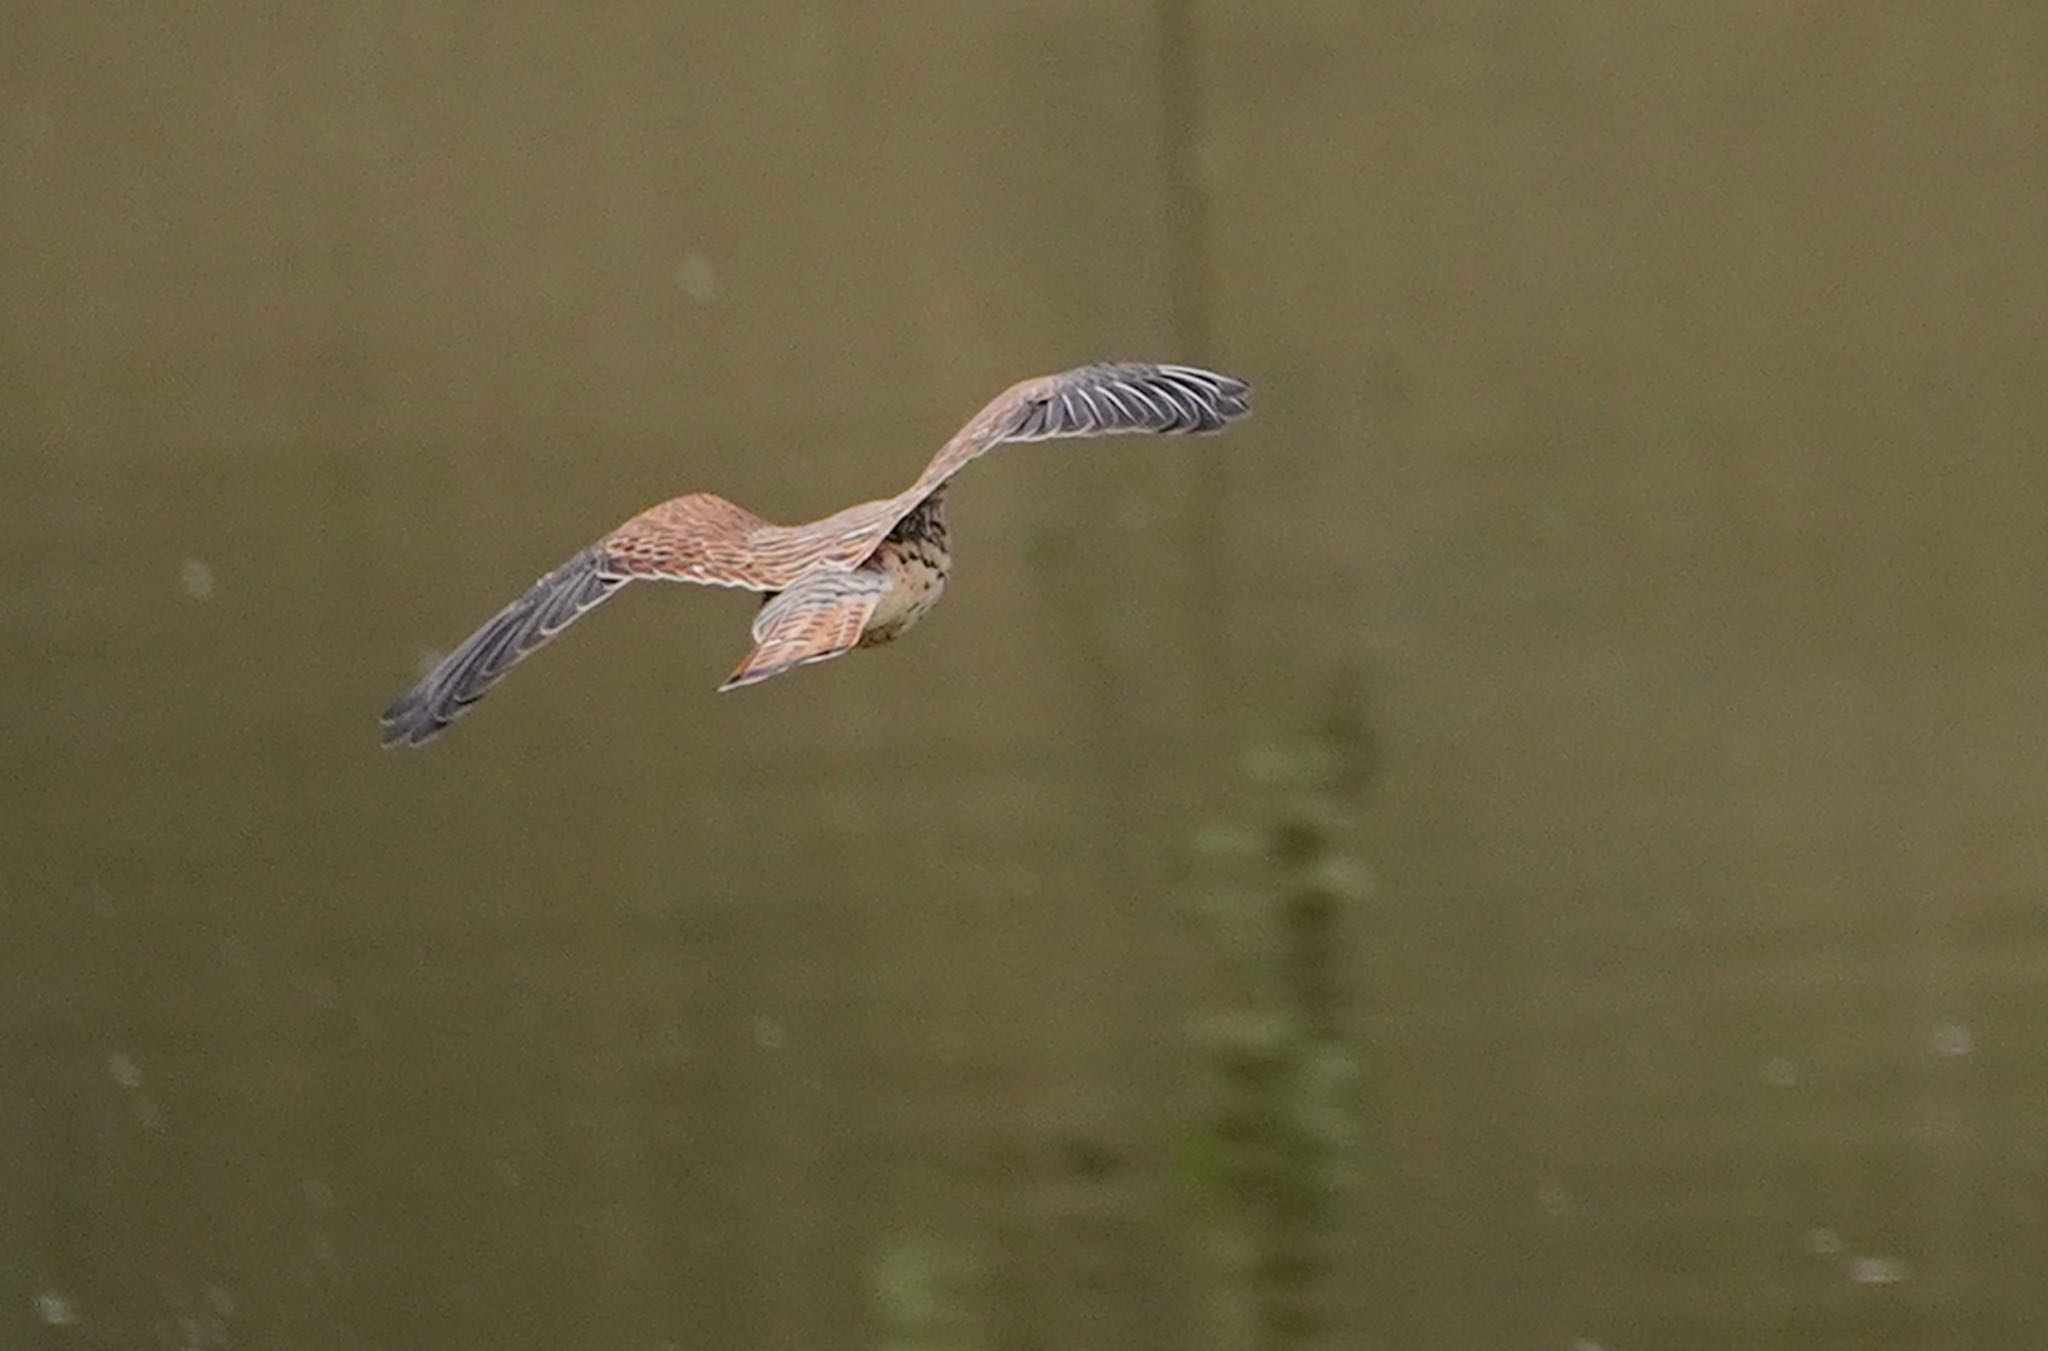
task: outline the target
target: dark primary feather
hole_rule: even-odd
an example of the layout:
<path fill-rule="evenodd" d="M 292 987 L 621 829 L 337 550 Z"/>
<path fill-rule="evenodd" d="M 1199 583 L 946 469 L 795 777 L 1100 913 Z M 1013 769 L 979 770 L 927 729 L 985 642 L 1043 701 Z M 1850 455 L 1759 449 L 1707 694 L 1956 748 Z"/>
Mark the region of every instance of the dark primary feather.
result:
<path fill-rule="evenodd" d="M 605 571 L 606 554 L 600 546 L 585 549 L 535 583 L 527 592 L 481 627 L 382 714 L 384 746 L 419 745 L 437 735 L 486 692 L 509 669 L 614 592 L 628 579 Z"/>
<path fill-rule="evenodd" d="M 1055 380 L 1049 390 L 1025 403 L 1016 423 L 999 439 L 1021 441 L 1130 432 L 1200 433 L 1218 430 L 1228 421 L 1249 411 L 1248 386 L 1236 378 L 1185 366 L 1114 363 L 1081 368 Z"/>
<path fill-rule="evenodd" d="M 1129 433 L 1211 433 L 1251 411 L 1249 384 L 1229 375 L 1186 366 L 1130 362 L 1100 363 L 1021 382 L 998 396 L 941 448 L 910 489 L 885 503 L 884 530 L 977 456 L 1001 444 Z"/>

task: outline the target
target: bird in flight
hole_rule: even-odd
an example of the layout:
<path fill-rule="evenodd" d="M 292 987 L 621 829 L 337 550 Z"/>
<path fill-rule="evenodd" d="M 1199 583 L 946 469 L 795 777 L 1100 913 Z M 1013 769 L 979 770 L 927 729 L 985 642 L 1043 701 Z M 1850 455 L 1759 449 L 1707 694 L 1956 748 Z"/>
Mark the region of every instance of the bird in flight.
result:
<path fill-rule="evenodd" d="M 968 462 L 999 444 L 1127 433 L 1208 433 L 1249 412 L 1249 386 L 1239 379 L 1194 367 L 1110 362 L 1022 381 L 995 398 L 944 445 L 911 486 L 892 497 L 855 505 L 819 520 L 795 526 L 777 526 L 712 493 L 692 493 L 651 507 L 564 562 L 478 629 L 382 714 L 384 745 L 421 745 L 439 734 L 520 661 L 630 581 L 672 581 L 737 588 L 763 593 L 763 604 L 752 625 L 753 647 L 720 689 L 738 688 L 903 635 L 938 601 L 953 561 L 943 499 L 949 480 Z"/>

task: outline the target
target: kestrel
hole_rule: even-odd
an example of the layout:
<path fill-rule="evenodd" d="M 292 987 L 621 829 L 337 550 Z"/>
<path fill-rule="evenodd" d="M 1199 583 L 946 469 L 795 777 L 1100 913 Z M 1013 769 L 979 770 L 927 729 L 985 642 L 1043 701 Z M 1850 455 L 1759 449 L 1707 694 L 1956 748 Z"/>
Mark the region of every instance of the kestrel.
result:
<path fill-rule="evenodd" d="M 653 506 L 570 558 L 477 630 L 386 710 L 382 718 L 384 745 L 418 745 L 439 734 L 517 663 L 630 581 L 655 580 L 732 587 L 763 593 L 763 604 L 752 625 L 753 648 L 720 689 L 730 690 L 902 636 L 934 605 L 945 587 L 952 559 L 943 501 L 948 482 L 965 464 L 998 444 L 1125 433 L 1208 433 L 1249 412 L 1249 386 L 1233 377 L 1186 366 L 1116 363 L 1087 366 L 1018 383 L 993 400 L 947 442 L 909 487 L 892 497 L 858 504 L 806 525 L 778 526 L 715 494 L 693 493 Z"/>

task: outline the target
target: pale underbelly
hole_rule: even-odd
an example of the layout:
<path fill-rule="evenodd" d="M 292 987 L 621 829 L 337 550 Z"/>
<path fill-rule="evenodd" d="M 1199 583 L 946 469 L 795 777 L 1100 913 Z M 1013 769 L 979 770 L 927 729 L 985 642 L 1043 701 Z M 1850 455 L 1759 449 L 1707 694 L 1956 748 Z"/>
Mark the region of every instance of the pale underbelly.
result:
<path fill-rule="evenodd" d="M 881 571 L 889 583 L 862 633 L 859 646 L 866 647 L 887 643 L 907 632 L 938 602 L 947 581 L 948 561 L 921 550 L 913 552 L 885 544 L 868 565 Z"/>

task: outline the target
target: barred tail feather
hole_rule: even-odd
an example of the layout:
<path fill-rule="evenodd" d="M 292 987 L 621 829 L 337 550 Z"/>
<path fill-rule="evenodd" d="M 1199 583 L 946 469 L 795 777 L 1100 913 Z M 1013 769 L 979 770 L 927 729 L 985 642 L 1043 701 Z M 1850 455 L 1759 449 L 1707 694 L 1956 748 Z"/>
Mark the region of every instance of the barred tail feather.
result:
<path fill-rule="evenodd" d="M 766 601 L 752 625 L 753 648 L 719 690 L 723 692 L 768 680 L 803 665 L 840 656 L 856 647 L 888 584 L 880 572 L 863 570 L 850 573 L 825 573 L 804 580 Z"/>
<path fill-rule="evenodd" d="M 600 545 L 585 549 L 537 581 L 522 597 L 513 602 L 470 636 L 382 714 L 384 746 L 420 745 L 438 735 L 515 665 L 613 593 L 629 579 L 605 570 L 606 553 Z"/>

